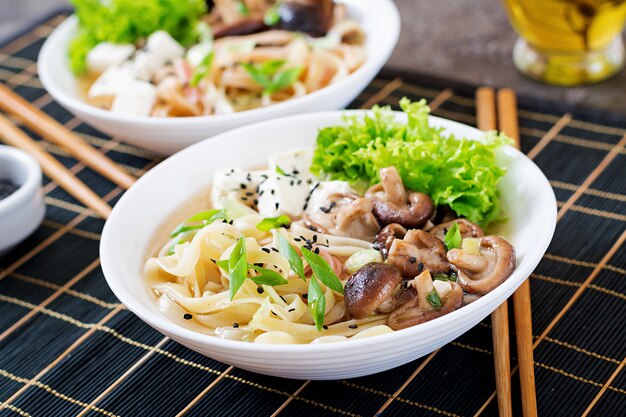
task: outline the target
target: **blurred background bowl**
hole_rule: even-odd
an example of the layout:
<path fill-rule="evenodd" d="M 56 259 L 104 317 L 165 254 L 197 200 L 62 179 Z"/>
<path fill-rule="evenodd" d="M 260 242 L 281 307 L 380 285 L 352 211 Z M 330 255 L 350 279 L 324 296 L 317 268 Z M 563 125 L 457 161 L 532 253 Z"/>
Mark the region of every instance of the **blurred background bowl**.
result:
<path fill-rule="evenodd" d="M 391 0 L 343 0 L 348 9 L 348 14 L 359 22 L 366 35 L 365 47 L 367 52 L 367 61 L 345 79 L 320 90 L 292 100 L 262 108 L 232 114 L 179 118 L 162 118 L 127 116 L 113 113 L 88 104 L 83 100 L 79 84 L 70 69 L 67 56 L 69 43 L 78 30 L 78 22 L 75 16 L 70 17 L 51 34 L 43 46 L 38 61 L 39 76 L 44 86 L 53 98 L 75 115 L 105 133 L 128 143 L 162 154 L 171 154 L 201 140 L 240 126 L 263 120 L 294 114 L 344 108 L 364 89 L 386 63 L 396 44 L 400 33 L 400 19 L 396 7 Z"/>

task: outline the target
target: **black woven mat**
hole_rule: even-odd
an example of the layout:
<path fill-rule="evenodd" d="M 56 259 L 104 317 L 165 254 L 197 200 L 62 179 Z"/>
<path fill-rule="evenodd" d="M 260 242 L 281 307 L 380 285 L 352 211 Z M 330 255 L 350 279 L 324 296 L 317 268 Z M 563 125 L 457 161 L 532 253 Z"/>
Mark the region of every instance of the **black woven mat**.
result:
<path fill-rule="evenodd" d="M 0 262 L 0 416 L 98 416 L 191 416 L 342 415 L 497 416 L 490 324 L 485 321 L 455 341 L 424 358 L 380 374 L 345 381 L 307 382 L 267 377 L 227 366 L 188 350 L 150 328 L 120 305 L 108 288 L 99 267 L 98 247 L 103 221 L 46 178 L 45 185 L 46 218 L 39 230 Z M 626 372 L 621 372 L 626 360 L 626 173 L 626 119 L 595 113 L 568 113 L 566 108 L 525 99 L 520 109 L 523 152 L 530 153 L 552 182 L 562 215 L 553 242 L 531 279 L 538 405 L 541 416 L 624 416 L 626 408 Z M 0 49 L 0 80 L 77 133 L 132 173 L 140 175 L 159 161 L 153 154 L 110 139 L 66 112 L 45 93 L 37 76 L 35 60 L 45 37 L 64 19 L 58 15 Z M 473 125 L 475 109 L 473 91 L 411 76 L 382 73 L 350 107 L 384 103 L 395 107 L 400 97 L 428 98 L 436 115 Z M 42 141 L 44 147 L 112 205 L 123 191 L 80 164 L 60 148 Z M 515 415 L 520 415 L 519 390 L 516 373 L 513 386 Z"/>

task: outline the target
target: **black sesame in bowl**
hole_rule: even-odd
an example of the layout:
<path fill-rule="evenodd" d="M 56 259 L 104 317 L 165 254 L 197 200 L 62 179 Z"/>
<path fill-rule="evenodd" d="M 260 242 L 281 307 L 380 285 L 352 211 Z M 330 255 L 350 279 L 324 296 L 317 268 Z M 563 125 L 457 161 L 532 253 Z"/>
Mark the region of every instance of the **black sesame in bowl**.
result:
<path fill-rule="evenodd" d="M 2 200 L 8 197 L 12 194 L 19 189 L 19 186 L 15 184 L 10 180 L 2 179 L 0 179 L 0 200 Z"/>

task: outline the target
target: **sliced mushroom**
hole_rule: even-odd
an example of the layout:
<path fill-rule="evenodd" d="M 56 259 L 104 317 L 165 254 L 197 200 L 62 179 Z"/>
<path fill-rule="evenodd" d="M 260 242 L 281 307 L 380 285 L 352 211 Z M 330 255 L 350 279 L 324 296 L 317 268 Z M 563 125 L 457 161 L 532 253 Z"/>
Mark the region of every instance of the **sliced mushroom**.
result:
<path fill-rule="evenodd" d="M 421 230 L 410 230 L 403 239 L 395 239 L 390 248 L 387 261 L 398 268 L 404 277 L 408 278 L 412 278 L 427 270 L 433 273 L 440 273 L 447 274 L 451 268 L 446 258 L 446 249 L 444 243 L 434 236 Z"/>
<path fill-rule="evenodd" d="M 333 18 L 333 14 L 334 0 L 286 0 L 279 6 L 277 12 L 280 17 L 279 28 L 291 31 L 303 32 L 315 37 L 325 36 L 330 28 Z"/>
<path fill-rule="evenodd" d="M 396 223 L 393 223 L 386 226 L 382 229 L 380 231 L 376 237 L 375 243 L 377 247 L 380 251 L 383 257 L 383 260 L 387 258 L 390 248 L 392 244 L 395 239 L 402 239 L 406 235 L 407 231 L 404 227 Z"/>
<path fill-rule="evenodd" d="M 482 229 L 477 225 L 464 218 L 461 218 L 453 220 L 437 225 L 428 231 L 432 234 L 443 241 L 445 235 L 450 228 L 455 223 L 457 223 L 462 238 L 470 238 L 483 237 L 484 233 Z"/>
<path fill-rule="evenodd" d="M 447 259 L 457 269 L 458 282 L 467 293 L 483 295 L 491 291 L 499 285 L 509 277 L 515 269 L 516 263 L 515 251 L 511 244 L 501 237 L 497 236 L 489 236 L 481 238 L 480 254 L 478 255 L 467 253 L 460 249 L 452 249 L 447 254 Z"/>
<path fill-rule="evenodd" d="M 449 282 L 451 289 L 445 296 L 441 297 L 435 289 L 430 273 L 426 271 L 413 280 L 412 284 L 416 291 L 416 297 L 405 303 L 392 312 L 388 318 L 388 326 L 394 330 L 398 330 L 414 326 L 434 319 L 449 313 L 457 309 L 462 305 L 463 297 L 463 291 L 460 285 L 454 282 Z M 432 296 L 433 290 L 441 302 L 441 306 L 432 305 Z"/>
<path fill-rule="evenodd" d="M 374 203 L 374 213 L 381 225 L 387 225 L 393 223 L 397 223 L 407 228 L 420 228 L 425 225 L 432 215 L 434 210 L 434 205 L 430 197 L 426 194 L 412 191 L 407 192 L 404 187 L 401 177 L 395 167 L 388 167 L 380 170 L 381 183 L 373 186 L 366 192 L 366 197 L 373 199 Z"/>
<path fill-rule="evenodd" d="M 410 281 L 403 281 L 403 285 L 398 287 L 397 291 L 393 294 L 380 305 L 376 310 L 381 313 L 386 314 L 390 313 L 405 303 L 411 300 L 417 296 L 416 290 L 411 286 L 404 288 Z"/>
<path fill-rule="evenodd" d="M 350 277 L 345 286 L 344 291 L 345 306 L 348 313 L 351 317 L 358 319 L 364 318 L 373 312 L 386 300 L 393 295 L 397 288 L 402 283 L 402 276 L 396 267 L 391 265 L 382 263 L 371 263 L 366 265 Z"/>
<path fill-rule="evenodd" d="M 373 204 L 371 200 L 366 198 L 362 198 L 352 194 L 332 194 L 325 202 L 314 214 L 302 216 L 305 225 L 312 230 L 322 233 L 327 233 L 339 236 L 347 236 L 368 241 L 372 241 L 380 229 L 377 221 L 373 213 Z"/>

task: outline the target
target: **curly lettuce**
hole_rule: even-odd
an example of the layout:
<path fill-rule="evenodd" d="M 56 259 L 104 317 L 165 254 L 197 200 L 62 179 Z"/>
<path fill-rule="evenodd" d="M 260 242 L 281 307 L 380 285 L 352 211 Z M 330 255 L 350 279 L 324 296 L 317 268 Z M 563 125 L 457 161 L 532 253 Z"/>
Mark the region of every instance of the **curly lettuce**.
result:
<path fill-rule="evenodd" d="M 89 51 L 100 42 L 106 41 L 114 43 L 134 43 L 158 30 L 165 30 L 179 42 L 186 46 L 197 40 L 196 24 L 207 9 L 205 0 L 70 0 L 75 7 L 79 23 L 79 31 L 70 44 L 69 55 L 71 68 L 77 74 L 83 73 L 86 69 L 86 57 Z"/>
<path fill-rule="evenodd" d="M 497 164 L 494 150 L 512 141 L 506 135 L 489 132 L 481 142 L 443 133 L 443 129 L 430 126 L 428 118 L 430 110 L 425 101 L 413 102 L 404 97 L 399 104 L 409 120 L 405 123 L 398 122 L 389 107 L 374 107 L 371 113 L 363 117 L 346 117 L 344 125 L 324 128 L 319 131 L 311 171 L 321 177 L 347 181 L 356 186 L 368 186 L 377 183 L 380 168 L 396 166 L 406 187 L 430 195 L 436 205 L 448 205 L 459 215 L 484 226 L 500 217 L 500 206 L 498 184 L 506 170 Z"/>

